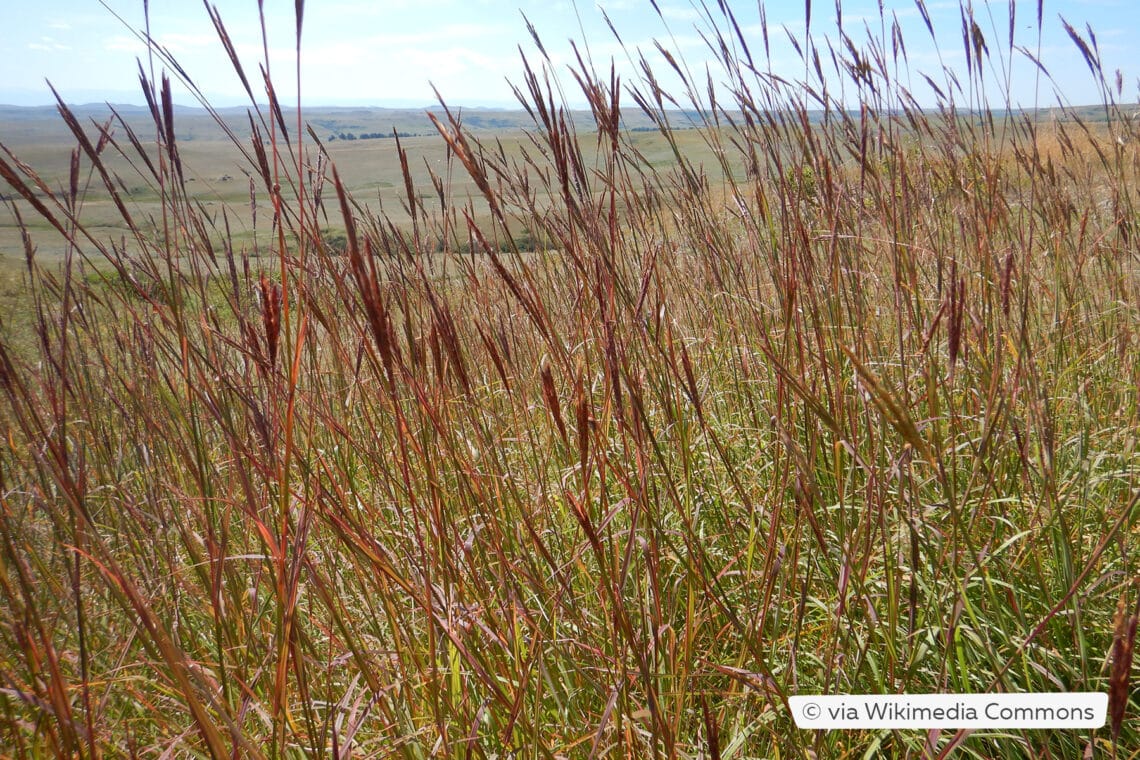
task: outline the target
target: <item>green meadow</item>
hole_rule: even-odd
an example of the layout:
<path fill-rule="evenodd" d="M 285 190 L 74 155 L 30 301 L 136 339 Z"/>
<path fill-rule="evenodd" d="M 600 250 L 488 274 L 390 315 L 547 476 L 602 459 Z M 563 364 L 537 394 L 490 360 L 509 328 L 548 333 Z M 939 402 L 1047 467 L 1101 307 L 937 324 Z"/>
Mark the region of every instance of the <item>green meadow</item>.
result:
<path fill-rule="evenodd" d="M 897 82 L 890 47 L 872 40 L 801 49 L 854 76 L 857 106 L 837 102 L 814 65 L 796 85 L 766 75 L 727 11 L 713 11 L 709 32 L 727 83 L 716 96 L 678 64 L 680 91 L 663 92 L 654 77 L 619 83 L 607 70 L 528 71 L 519 111 L 297 109 L 275 102 L 241 111 L 175 108 L 166 80 L 144 83 L 151 108 L 3 109 L 0 121 L 0 749 L 14 757 L 413 758 L 1140 757 L 1134 646 L 1140 603 L 1140 125 L 1136 109 L 1078 32 L 1071 32 L 1100 85 L 1092 107 L 1020 112 L 990 98 L 989 66 L 1013 55 L 973 26 L 966 79 L 942 82 L 943 104 L 922 110 Z M 795 727 L 788 697 L 807 694 L 991 693 L 1100 692 L 1110 695 L 1106 725 L 1084 730 L 805 730 Z M 571 112 L 544 82 L 555 74 L 589 107 Z"/>

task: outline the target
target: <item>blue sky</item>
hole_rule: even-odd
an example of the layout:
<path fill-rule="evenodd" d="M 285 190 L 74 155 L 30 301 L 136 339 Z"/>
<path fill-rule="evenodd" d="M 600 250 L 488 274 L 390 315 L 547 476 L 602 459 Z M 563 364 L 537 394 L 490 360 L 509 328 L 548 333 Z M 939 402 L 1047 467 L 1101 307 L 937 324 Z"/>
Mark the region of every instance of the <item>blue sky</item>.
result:
<path fill-rule="evenodd" d="M 657 0 L 664 22 L 646 0 L 583 0 L 576 4 L 553 0 L 307 0 L 302 41 L 302 91 L 307 105 L 427 105 L 433 103 L 432 82 L 450 104 L 515 106 L 507 80 L 522 83 L 519 45 L 533 62 L 540 58 L 528 34 L 522 13 L 533 22 L 564 84 L 573 84 L 565 69 L 572 60 L 568 39 L 586 40 L 596 64 L 616 58 L 625 82 L 635 75 L 598 9 L 604 8 L 630 51 L 642 49 L 666 82 L 667 65 L 653 50 L 653 39 L 666 41 L 702 76 L 709 53 L 699 33 L 700 0 Z M 0 102 L 28 105 L 52 102 L 44 80 L 49 79 L 69 102 L 140 102 L 136 61 L 146 50 L 131 30 L 143 28 L 143 0 L 49 0 L 38 2 L 4 2 L 0 13 Z M 1067 104 L 1099 103 L 1099 93 L 1086 65 L 1061 24 L 1061 15 L 1083 33 L 1088 24 L 1095 32 L 1107 78 L 1115 85 L 1116 70 L 1121 68 L 1124 90 L 1120 102 L 1136 104 L 1140 90 L 1140 4 L 1133 0 L 1044 0 L 1040 55 L 1056 82 L 1041 81 L 1035 94 L 1034 68 L 1024 56 L 1016 55 L 1011 88 L 1014 105 L 1056 105 L 1058 88 Z M 246 101 L 202 4 L 193 0 L 150 0 L 151 31 L 155 39 L 170 50 L 216 105 L 238 105 Z M 918 74 L 923 72 L 942 85 L 944 65 L 963 73 L 965 57 L 961 39 L 961 17 L 958 0 L 925 0 L 938 38 L 938 54 L 913 0 L 882 0 L 887 27 L 897 18 L 906 42 L 910 71 L 909 88 L 925 106 L 934 103 L 934 93 Z M 788 32 L 802 41 L 805 29 L 805 3 L 765 2 L 773 71 L 789 79 L 802 78 L 805 68 L 788 41 Z M 291 97 L 295 63 L 293 0 L 265 0 L 271 67 L 278 89 Z M 255 74 L 263 56 L 256 0 L 215 0 L 248 71 Z M 1005 51 L 1009 25 L 1009 3 L 974 0 L 974 14 L 992 49 Z M 867 39 L 865 25 L 877 34 L 881 24 L 878 0 L 842 1 L 843 29 L 860 45 Z M 1037 2 L 1015 3 L 1015 43 L 1037 53 Z M 754 56 L 763 57 L 758 3 L 730 1 Z M 836 39 L 836 4 L 816 1 L 810 27 L 817 44 Z M 193 103 L 185 92 L 176 101 Z"/>

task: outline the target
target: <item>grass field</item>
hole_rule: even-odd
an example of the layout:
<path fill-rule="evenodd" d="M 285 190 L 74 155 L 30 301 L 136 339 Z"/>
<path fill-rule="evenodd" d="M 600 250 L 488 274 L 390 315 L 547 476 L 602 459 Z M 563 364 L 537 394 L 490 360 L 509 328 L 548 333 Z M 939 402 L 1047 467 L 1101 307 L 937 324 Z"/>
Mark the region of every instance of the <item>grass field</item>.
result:
<path fill-rule="evenodd" d="M 649 80 L 622 87 L 596 71 L 576 72 L 596 126 L 563 117 L 535 71 L 520 87 L 531 122 L 526 130 L 469 131 L 440 109 L 436 137 L 325 142 L 330 124 L 306 133 L 304 115 L 261 109 L 230 139 L 198 122 L 182 133 L 165 82 L 148 83 L 153 109 L 103 131 L 64 108 L 60 128 L 0 134 L 4 196 L 0 349 L 0 747 L 16 757 L 540 757 L 1140 757 L 1134 646 L 1140 601 L 1140 249 L 1137 245 L 1140 124 L 1109 84 L 1093 110 L 1011 115 L 982 98 L 982 78 L 945 86 L 969 106 L 919 110 L 897 86 L 881 47 L 835 66 L 860 73 L 861 108 L 841 108 L 814 78 L 792 87 L 752 71 L 730 16 L 713 18 L 734 100 L 710 105 L 697 82 L 670 96 L 704 117 L 699 129 L 679 129 Z M 1110 718 L 1099 730 L 799 731 L 787 705 L 794 694 L 911 693 L 1106 691 Z M 653 133 L 623 129 L 622 106 L 661 128 Z"/>

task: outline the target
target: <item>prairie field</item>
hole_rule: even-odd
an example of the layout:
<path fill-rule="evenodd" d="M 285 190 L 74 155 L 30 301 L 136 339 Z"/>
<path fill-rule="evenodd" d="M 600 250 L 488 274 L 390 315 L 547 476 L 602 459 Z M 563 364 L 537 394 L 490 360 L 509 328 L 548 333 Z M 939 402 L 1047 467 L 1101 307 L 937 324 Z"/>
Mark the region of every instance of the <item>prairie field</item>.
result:
<path fill-rule="evenodd" d="M 272 101 L 239 113 L 175 109 L 168 80 L 143 81 L 148 109 L 55 112 L 0 120 L 0 527 L 0 753 L 19 757 L 422 758 L 1140 757 L 1135 642 L 1140 600 L 1140 130 L 1137 108 L 1097 65 L 1095 46 L 1071 32 L 1101 84 L 1093 106 L 1022 111 L 992 100 L 982 61 L 1013 53 L 967 36 L 968 80 L 946 81 L 940 105 L 921 109 L 893 76 L 899 61 L 880 40 L 804 49 L 853 74 L 854 106 L 831 95 L 818 63 L 796 84 L 766 75 L 723 4 L 707 30 L 725 75 L 721 91 L 675 66 L 683 91 L 664 92 L 647 67 L 642 81 L 620 82 L 606 70 L 529 68 L 512 122 L 478 128 L 456 107 L 393 126 L 391 114 L 311 112 Z M 809 694 L 949 694 L 1096 691 L 1110 696 L 1106 725 L 1085 730 L 808 730 L 795 727 L 788 697 Z M 548 83 L 557 75 L 589 107 L 573 114 Z M 405 137 L 330 140 L 343 131 L 405 133 Z"/>

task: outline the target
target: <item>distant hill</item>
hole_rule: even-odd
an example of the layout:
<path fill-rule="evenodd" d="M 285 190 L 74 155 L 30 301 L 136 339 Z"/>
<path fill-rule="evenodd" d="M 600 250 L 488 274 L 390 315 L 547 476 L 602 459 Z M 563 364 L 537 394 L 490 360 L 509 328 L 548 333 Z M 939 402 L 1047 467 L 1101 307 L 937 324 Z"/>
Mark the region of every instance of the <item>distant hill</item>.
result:
<path fill-rule="evenodd" d="M 427 115 L 429 111 L 442 117 L 443 107 L 406 108 L 346 106 L 306 108 L 304 113 L 305 121 L 322 141 L 389 138 L 395 132 L 404 137 L 437 134 Z M 70 141 L 70 134 L 54 106 L 22 106 L 0 105 L 0 143 Z M 471 108 L 455 107 L 453 113 L 459 114 L 465 127 L 476 132 L 517 131 L 535 127 L 531 118 L 523 109 Z M 105 122 L 113 111 L 141 134 L 148 136 L 153 129 L 148 107 L 131 104 L 86 103 L 70 107 L 84 124 Z M 175 106 L 176 131 L 180 140 L 215 140 L 223 136 L 213 116 L 203 107 Z M 243 107 L 217 108 L 217 113 L 233 133 L 244 139 L 250 135 L 250 109 Z M 633 131 L 656 131 L 656 124 L 638 109 L 622 109 L 623 128 Z M 677 110 L 670 113 L 670 124 L 677 130 L 701 123 L 696 111 Z M 572 110 L 567 114 L 579 131 L 588 132 L 594 128 L 594 121 L 589 110 Z M 1071 113 L 1088 122 L 1103 121 L 1103 107 L 1088 106 L 1072 109 Z M 288 130 L 296 128 L 296 109 L 286 108 L 282 111 Z M 1039 122 L 1061 116 L 1059 109 L 1042 109 L 1035 115 Z M 1005 118 L 1009 113 L 1002 110 L 996 117 Z M 262 105 L 262 112 L 268 119 L 268 108 Z M 822 114 L 812 113 L 812 121 L 818 119 Z"/>
<path fill-rule="evenodd" d="M 442 118 L 443 108 L 436 106 L 429 108 L 340 107 L 307 108 L 304 112 L 305 121 L 322 140 L 351 139 L 373 139 L 390 137 L 394 131 L 403 136 L 432 135 L 437 132 L 427 115 L 429 110 Z M 54 106 L 22 106 L 0 105 L 0 142 L 35 140 L 67 139 L 69 134 Z M 467 128 L 479 132 L 524 130 L 535 125 L 524 109 L 452 108 Z M 82 123 L 103 123 L 115 112 L 132 127 L 142 132 L 152 129 L 148 107 L 139 105 L 87 103 L 69 106 Z M 207 110 L 201 107 L 175 106 L 176 130 L 180 140 L 215 139 L 221 135 L 217 125 Z M 241 107 L 218 108 L 217 113 L 235 134 L 246 138 L 250 133 L 249 109 Z M 654 123 L 638 109 L 624 109 L 623 126 L 631 130 L 655 130 Z M 568 114 L 578 129 L 585 131 L 594 129 L 594 121 L 589 110 L 573 110 Z M 696 113 L 677 111 L 671 122 L 678 129 L 697 124 Z M 296 109 L 282 109 L 286 127 L 293 129 L 296 122 Z M 262 105 L 262 113 L 268 115 L 268 109 Z"/>

